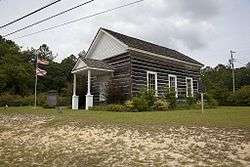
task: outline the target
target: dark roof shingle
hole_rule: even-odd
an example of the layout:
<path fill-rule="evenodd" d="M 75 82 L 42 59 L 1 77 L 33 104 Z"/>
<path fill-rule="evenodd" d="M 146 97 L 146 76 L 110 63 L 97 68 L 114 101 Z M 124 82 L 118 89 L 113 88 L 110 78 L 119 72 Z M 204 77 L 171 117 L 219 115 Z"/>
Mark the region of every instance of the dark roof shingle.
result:
<path fill-rule="evenodd" d="M 132 48 L 138 49 L 153 53 L 165 56 L 183 61 L 200 65 L 204 65 L 199 62 L 177 51 L 161 46 L 148 42 L 132 37 L 116 32 L 104 28 L 100 28 L 110 34 L 119 40 L 127 45 Z"/>

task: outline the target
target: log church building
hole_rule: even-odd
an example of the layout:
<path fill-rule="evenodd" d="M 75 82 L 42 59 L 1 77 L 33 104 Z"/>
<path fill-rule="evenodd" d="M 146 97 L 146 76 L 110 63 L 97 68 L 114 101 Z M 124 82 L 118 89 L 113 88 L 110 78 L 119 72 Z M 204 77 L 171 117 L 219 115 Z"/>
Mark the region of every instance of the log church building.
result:
<path fill-rule="evenodd" d="M 96 35 L 87 52 L 85 57 L 79 57 L 72 71 L 74 77 L 72 103 L 72 109 L 78 109 L 79 97 L 76 93 L 76 79 L 79 74 L 86 76 L 87 84 L 86 103 L 85 108 L 88 109 L 94 105 L 105 100 L 105 87 L 109 80 L 113 79 L 119 81 L 122 85 L 124 92 L 124 96 L 131 97 L 135 96 L 141 89 L 145 88 L 154 90 L 157 96 L 161 96 L 166 86 L 174 89 L 176 93 L 176 98 L 185 96 L 188 97 L 193 96 L 199 92 L 200 71 L 203 66 L 203 64 L 177 51 L 142 40 L 103 28 L 100 28 Z"/>

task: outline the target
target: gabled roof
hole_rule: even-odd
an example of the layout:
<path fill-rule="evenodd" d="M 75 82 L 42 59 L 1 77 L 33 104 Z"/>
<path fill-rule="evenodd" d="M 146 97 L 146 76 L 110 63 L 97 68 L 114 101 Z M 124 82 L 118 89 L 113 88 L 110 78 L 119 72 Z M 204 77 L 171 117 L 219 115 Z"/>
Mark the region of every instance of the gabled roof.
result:
<path fill-rule="evenodd" d="M 97 60 L 88 58 L 84 58 L 80 57 L 82 61 L 86 64 L 87 67 L 91 68 L 95 68 L 109 70 L 113 70 L 111 66 L 101 60 Z"/>
<path fill-rule="evenodd" d="M 113 72 L 113 70 L 111 66 L 101 60 L 97 60 L 88 58 L 85 58 L 80 56 L 77 61 L 71 72 L 74 73 L 76 73 L 80 71 L 84 71 L 89 69 L 101 71 L 108 71 Z"/>
<path fill-rule="evenodd" d="M 103 30 L 111 35 L 125 44 L 129 47 L 132 48 L 141 50 L 152 53 L 164 56 L 175 59 L 187 62 L 196 64 L 202 66 L 203 66 L 203 64 L 177 51 L 161 46 L 148 42 L 132 37 L 110 30 L 103 28 L 100 29 Z"/>

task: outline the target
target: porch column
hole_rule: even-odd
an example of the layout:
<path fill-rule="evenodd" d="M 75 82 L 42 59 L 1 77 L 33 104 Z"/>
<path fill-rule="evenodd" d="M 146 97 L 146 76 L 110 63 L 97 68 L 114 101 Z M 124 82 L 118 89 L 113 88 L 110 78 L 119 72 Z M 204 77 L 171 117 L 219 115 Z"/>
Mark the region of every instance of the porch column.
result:
<path fill-rule="evenodd" d="M 74 79 L 73 80 L 73 89 L 72 104 L 72 109 L 74 110 L 78 110 L 78 102 L 79 98 L 80 97 L 76 96 L 76 74 L 73 74 Z"/>
<path fill-rule="evenodd" d="M 88 86 L 87 95 L 91 95 L 90 91 L 91 87 L 91 70 L 86 71 L 88 72 Z"/>
<path fill-rule="evenodd" d="M 91 108 L 93 105 L 93 95 L 91 95 L 91 89 L 90 91 L 91 87 L 91 70 L 90 69 L 87 71 L 88 75 L 88 88 L 86 98 L 86 104 L 85 109 L 88 110 L 90 106 Z"/>
<path fill-rule="evenodd" d="M 76 96 L 76 74 L 73 74 L 73 96 Z"/>

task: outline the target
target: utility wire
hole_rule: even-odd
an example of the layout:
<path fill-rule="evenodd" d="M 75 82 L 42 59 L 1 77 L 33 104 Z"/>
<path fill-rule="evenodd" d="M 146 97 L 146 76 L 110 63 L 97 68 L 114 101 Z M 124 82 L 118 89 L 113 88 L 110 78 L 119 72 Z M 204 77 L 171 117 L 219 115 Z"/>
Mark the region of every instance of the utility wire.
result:
<path fill-rule="evenodd" d="M 103 14 L 111 12 L 115 10 L 129 6 L 143 1 L 145 0 L 140 0 L 138 1 L 137 1 L 130 3 L 120 6 L 113 8 L 111 8 L 107 10 L 86 16 L 70 21 L 60 24 L 44 29 L 31 33 L 21 36 L 18 37 L 13 39 L 13 40 L 22 38 L 30 36 L 43 32 L 54 29 L 70 24 L 81 21 L 82 20 L 97 16 Z"/>
<path fill-rule="evenodd" d="M 4 37 L 6 37 L 16 33 L 24 30 L 34 26 L 36 25 L 44 22 L 51 19 L 66 13 L 70 11 L 80 7 L 94 1 L 95 0 L 91 0 L 89 1 L 88 1 L 84 3 L 81 4 L 69 9 L 59 13 L 51 16 L 47 18 L 41 20 L 29 25 L 17 30 L 3 36 Z"/>
<path fill-rule="evenodd" d="M 21 20 L 38 12 L 44 9 L 57 3 L 63 0 L 57 0 L 40 8 L 30 13 L 23 16 L 8 23 L 4 25 L 0 26 L 0 30 L 1 29 L 8 26 Z"/>

